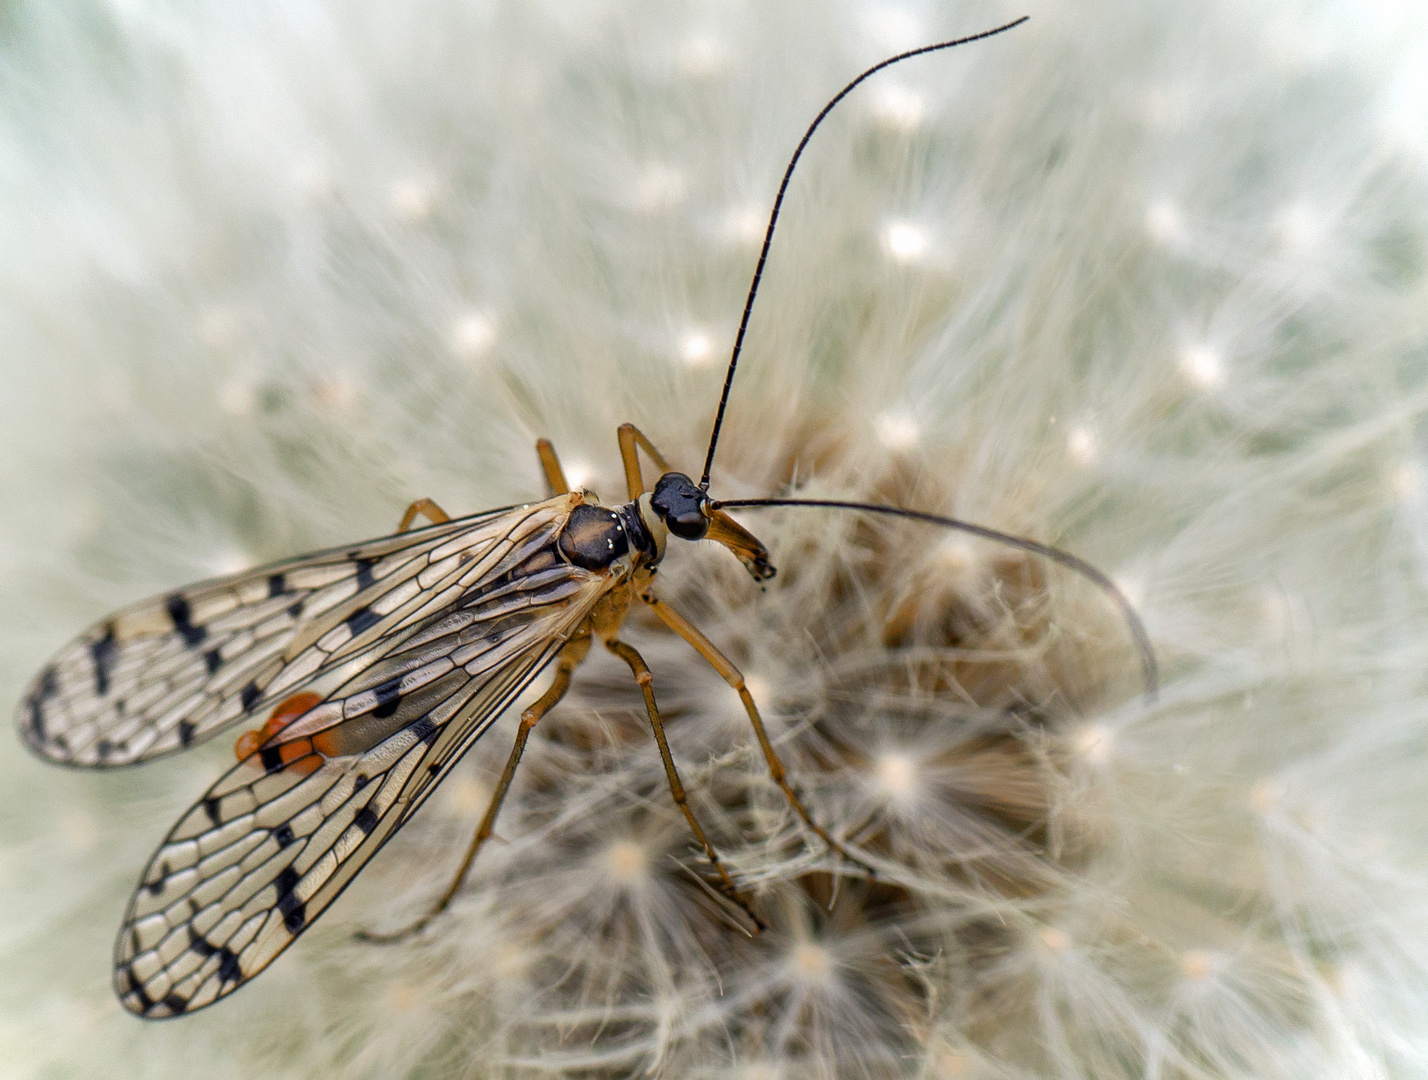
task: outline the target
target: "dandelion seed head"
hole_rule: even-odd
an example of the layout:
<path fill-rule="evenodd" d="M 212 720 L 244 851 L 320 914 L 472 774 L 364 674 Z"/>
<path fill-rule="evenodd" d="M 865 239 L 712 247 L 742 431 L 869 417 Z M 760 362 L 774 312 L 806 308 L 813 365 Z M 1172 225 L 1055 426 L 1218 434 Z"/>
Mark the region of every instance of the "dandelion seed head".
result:
<path fill-rule="evenodd" d="M 1252 786 L 1249 793 L 1249 806 L 1258 813 L 1266 814 L 1277 810 L 1283 797 L 1283 790 L 1278 782 L 1268 779 L 1262 779 Z"/>
<path fill-rule="evenodd" d="M 864 16 L 864 25 L 869 33 L 884 50 L 891 52 L 900 52 L 926 43 L 930 39 L 923 20 L 914 12 L 902 7 L 888 5 L 870 7 Z"/>
<path fill-rule="evenodd" d="M 768 217 L 768 209 L 761 207 L 743 207 L 730 210 L 724 215 L 721 232 L 728 243 L 743 247 L 757 247 L 762 241 L 766 233 Z"/>
<path fill-rule="evenodd" d="M 387 1006 L 395 1013 L 408 1013 L 420 1003 L 420 995 L 416 987 L 404 981 L 395 980 L 387 984 L 384 995 Z"/>
<path fill-rule="evenodd" d="M 321 158 L 313 157 L 305 160 L 294 168 L 291 175 L 292 184 L 300 194 L 310 198 L 320 198 L 330 196 L 336 190 L 336 183 L 330 164 Z"/>
<path fill-rule="evenodd" d="M 1053 954 L 1065 954 L 1071 947 L 1072 939 L 1064 930 L 1053 926 L 1042 927 L 1039 933 L 1040 941 L 1047 951 Z"/>
<path fill-rule="evenodd" d="M 469 363 L 477 362 L 488 353 L 497 339 L 497 325 L 495 319 L 487 313 L 479 311 L 469 311 L 454 319 L 449 336 L 450 348 L 453 356 L 462 361 Z"/>
<path fill-rule="evenodd" d="M 596 472 L 587 461 L 580 459 L 574 459 L 562 462 L 562 468 L 568 483 L 573 490 L 582 488 L 593 481 Z"/>
<path fill-rule="evenodd" d="M 1067 450 L 1073 461 L 1084 466 L 1092 465 L 1099 459 L 1100 449 L 1094 429 L 1086 425 L 1074 425 L 1067 432 Z"/>
<path fill-rule="evenodd" d="M 392 211 L 403 222 L 410 225 L 418 225 L 429 219 L 437 206 L 438 194 L 435 184 L 427 180 L 409 178 L 395 183 L 390 187 L 389 198 Z"/>
<path fill-rule="evenodd" d="M 1187 950 L 1180 957 L 1180 969 L 1185 979 L 1192 983 L 1202 983 L 1208 980 L 1220 969 L 1222 961 L 1216 954 L 1203 950 Z"/>
<path fill-rule="evenodd" d="M 703 366 L 713 358 L 713 343 L 708 334 L 701 330 L 690 330 L 680 341 L 680 355 L 684 363 L 691 367 Z"/>
<path fill-rule="evenodd" d="M 462 819 L 473 818 L 483 812 L 489 803 L 492 791 L 476 779 L 468 775 L 459 774 L 449 777 L 443 784 L 441 792 L 448 811 L 452 816 Z"/>
<path fill-rule="evenodd" d="M 646 881 L 648 876 L 649 857 L 644 847 L 634 841 L 626 840 L 618 840 L 609 845 L 604 854 L 603 863 L 607 875 L 612 883 L 625 888 L 634 887 Z"/>
<path fill-rule="evenodd" d="M 245 417 L 251 415 L 256 405 L 256 393 L 250 380 L 242 376 L 234 376 L 223 381 L 217 389 L 216 400 L 221 411 L 236 417 Z"/>
<path fill-rule="evenodd" d="M 1179 367 L 1182 374 L 1191 385 L 1199 389 L 1207 390 L 1216 388 L 1225 381 L 1224 360 L 1220 351 L 1208 345 L 1200 344 L 1187 346 L 1181 350 L 1179 358 Z"/>
<path fill-rule="evenodd" d="M 1296 253 L 1303 254 L 1320 247 L 1325 242 L 1328 232 L 1328 226 L 1323 216 L 1312 207 L 1302 202 L 1297 202 L 1282 209 L 1275 217 L 1274 228 L 1283 246 Z"/>
<path fill-rule="evenodd" d="M 213 552 L 209 560 L 212 574 L 218 576 L 238 573 L 255 565 L 255 561 L 249 553 L 237 547 L 224 547 Z"/>
<path fill-rule="evenodd" d="M 921 428 L 915 419 L 904 411 L 889 411 L 876 418 L 875 427 L 877 436 L 882 445 L 891 450 L 898 451 L 907 451 L 916 446 L 921 439 Z"/>
<path fill-rule="evenodd" d="M 310 386 L 311 400 L 320 410 L 328 412 L 344 412 L 350 409 L 357 403 L 360 387 L 358 380 L 349 374 L 333 372 L 317 379 Z"/>
<path fill-rule="evenodd" d="M 905 263 L 914 263 L 922 259 L 928 252 L 930 244 L 925 229 L 911 222 L 903 221 L 893 221 L 886 226 L 883 233 L 883 242 L 885 250 L 894 261 Z"/>
<path fill-rule="evenodd" d="M 684 74 L 694 79 L 706 79 L 721 73 L 728 64 L 728 52 L 725 43 L 719 38 L 711 34 L 697 34 L 685 40 L 679 49 L 679 65 Z"/>
<path fill-rule="evenodd" d="M 815 942 L 804 941 L 798 943 L 790 950 L 787 961 L 787 967 L 790 978 L 796 983 L 812 988 L 825 989 L 835 984 L 837 980 L 837 962 L 827 948 Z"/>
<path fill-rule="evenodd" d="M 1392 470 L 1389 477 L 1388 486 L 1392 497 L 1407 505 L 1417 505 L 1423 502 L 1424 486 L 1422 470 L 1416 463 L 1409 461 Z"/>
<path fill-rule="evenodd" d="M 664 213 L 680 205 L 686 198 L 688 182 L 684 171 L 668 164 L 655 163 L 646 166 L 636 179 L 635 195 L 637 207 L 645 213 L 656 214 Z"/>
<path fill-rule="evenodd" d="M 1188 235 L 1182 212 L 1174 201 L 1166 197 L 1158 197 L 1148 204 L 1145 211 L 1145 229 L 1152 240 L 1163 247 L 1175 247 L 1184 243 Z"/>
<path fill-rule="evenodd" d="M 877 118 L 886 126 L 904 131 L 912 131 L 922 125 L 926 114 L 926 106 L 922 96 L 906 86 L 893 82 L 889 82 L 879 88 L 873 97 L 873 111 Z"/>
<path fill-rule="evenodd" d="M 243 320 L 239 313 L 231 307 L 223 306 L 209 306 L 200 313 L 198 324 L 198 335 L 203 344 L 215 352 L 231 352 L 241 339 Z"/>
<path fill-rule="evenodd" d="M 1342 1076 L 1428 1059 L 1422 695 L 1427 609 L 1418 439 L 1424 427 L 1422 137 L 1409 35 L 1329 34 L 1331 11 L 1111 3 L 1099 18 L 1022 31 L 877 73 L 821 127 L 789 188 L 712 474 L 716 499 L 794 493 L 938 512 L 1054 545 L 1109 572 L 1145 620 L 1162 666 L 1159 698 L 1139 694 L 1131 637 L 1114 603 L 1068 567 L 921 523 L 807 509 L 740 513 L 780 570 L 759 585 L 717 544 L 677 545 L 654 584 L 744 675 L 793 787 L 818 823 L 880 869 L 874 882 L 820 846 L 770 776 L 739 699 L 709 665 L 637 601 L 619 633 L 645 657 L 690 808 L 772 933 L 747 938 L 678 808 L 629 669 L 597 644 L 530 739 L 492 835 L 448 909 L 410 942 L 372 949 L 349 931 L 397 927 L 441 895 L 506 764 L 519 714 L 553 685 L 551 666 L 524 688 L 291 955 L 204 1018 L 146 1028 L 144 1066 L 156 1080 L 186 1080 L 199 1058 L 247 1075 L 793 1078 L 947 1076 Z M 423 494 L 458 516 L 541 500 L 534 437 L 552 437 L 570 481 L 624 497 L 614 426 L 634 421 L 678 470 L 699 474 L 727 347 L 790 146 L 831 90 L 881 58 L 959 32 L 914 3 L 860 0 L 834 17 L 817 5 L 550 5 L 540 18 L 491 18 L 439 4 L 354 15 L 322 1 L 298 14 L 105 19 L 41 4 L 8 29 L 0 82 L 0 223 L 11 519 L 2 522 L 11 708 L 47 654 L 110 611 L 197 577 L 380 536 Z M 101 1075 L 127 1037 L 107 986 L 73 976 L 109 948 L 75 913 L 96 896 L 122 911 L 144 853 L 235 760 L 225 734 L 171 763 L 99 777 L 55 774 L 0 746 L 7 929 L 5 1044 L 26 1075 Z M 1291 61 L 1266 63 L 1260 43 L 1278 35 Z"/>
<path fill-rule="evenodd" d="M 745 673 L 745 685 L 749 693 L 760 706 L 765 709 L 771 708 L 775 700 L 772 682 L 766 677 L 758 673 Z"/>
<path fill-rule="evenodd" d="M 1115 732 L 1106 725 L 1099 723 L 1089 723 L 1080 726 L 1073 730 L 1071 740 L 1072 751 L 1078 757 L 1096 766 L 1103 766 L 1113 759 L 1115 752 Z"/>
<path fill-rule="evenodd" d="M 918 762 L 909 754 L 892 750 L 881 753 L 874 765 L 874 773 L 877 789 L 890 802 L 902 805 L 912 804 L 918 799 L 922 787 Z"/>

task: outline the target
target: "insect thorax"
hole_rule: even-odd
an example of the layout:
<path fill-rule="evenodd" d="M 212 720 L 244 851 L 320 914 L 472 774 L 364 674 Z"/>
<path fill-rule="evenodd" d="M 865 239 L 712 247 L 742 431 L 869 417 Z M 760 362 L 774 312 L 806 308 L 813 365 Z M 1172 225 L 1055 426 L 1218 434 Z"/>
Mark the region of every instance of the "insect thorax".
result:
<path fill-rule="evenodd" d="M 657 563 L 662 553 L 645 522 L 639 502 L 632 502 L 615 508 L 585 502 L 572 510 L 558 540 L 559 551 L 573 565 L 589 570 L 603 570 L 633 552 L 637 559 L 647 564 Z"/>

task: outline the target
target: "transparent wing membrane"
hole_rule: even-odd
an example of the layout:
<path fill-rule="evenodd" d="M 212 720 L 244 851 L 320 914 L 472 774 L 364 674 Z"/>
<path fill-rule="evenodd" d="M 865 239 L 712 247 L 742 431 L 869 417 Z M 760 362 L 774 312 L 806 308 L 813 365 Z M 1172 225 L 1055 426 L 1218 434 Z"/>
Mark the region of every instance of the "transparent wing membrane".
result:
<path fill-rule="evenodd" d="M 450 605 L 494 571 L 543 543 L 565 518 L 567 500 L 557 499 L 531 506 L 491 512 L 392 537 L 284 561 L 186 588 L 124 609 L 87 630 L 58 653 L 29 684 L 16 712 L 21 737 L 40 755 L 59 764 L 95 767 L 128 765 L 188 747 L 236 724 L 303 686 L 334 687 L 357 665 L 374 663 L 433 612 Z"/>

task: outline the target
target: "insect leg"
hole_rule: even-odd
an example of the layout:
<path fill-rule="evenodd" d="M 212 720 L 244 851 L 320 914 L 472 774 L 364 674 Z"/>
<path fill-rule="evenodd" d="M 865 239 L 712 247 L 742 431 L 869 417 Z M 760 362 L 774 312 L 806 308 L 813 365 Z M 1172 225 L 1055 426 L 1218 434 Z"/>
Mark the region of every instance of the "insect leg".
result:
<path fill-rule="evenodd" d="M 397 533 L 402 533 L 408 530 L 418 515 L 425 515 L 432 524 L 444 524 L 451 520 L 450 516 L 432 500 L 423 497 L 411 503 L 404 514 L 398 526 Z"/>
<path fill-rule="evenodd" d="M 670 467 L 661 454 L 646 437 L 633 424 L 625 423 L 618 428 L 618 440 L 627 483 L 628 497 L 632 500 L 637 499 L 645 490 L 638 458 L 638 448 L 643 448 L 657 467 L 663 472 L 670 472 Z"/>
<path fill-rule="evenodd" d="M 738 694 L 755 731 L 758 742 L 767 762 L 771 779 L 779 786 L 790 804 L 810 829 L 841 857 L 856 865 L 871 877 L 876 877 L 875 869 L 849 852 L 815 821 L 789 782 L 781 762 L 768 737 L 759 713 L 740 671 L 696 627 L 651 593 L 645 592 L 639 597 L 651 607 L 666 625 L 690 644 Z"/>
<path fill-rule="evenodd" d="M 750 902 L 736 887 L 688 804 L 686 793 L 677 773 L 667 741 L 652 689 L 653 676 L 638 651 L 627 644 L 612 638 L 605 642 L 606 647 L 629 665 L 644 696 L 647 711 L 667 776 L 673 799 L 682 812 L 720 878 L 723 892 L 747 914 L 760 931 L 768 929 L 767 925 L 753 910 Z"/>
<path fill-rule="evenodd" d="M 542 438 L 537 440 L 536 447 L 549 491 L 551 497 L 568 493 L 570 489 L 552 443 L 546 439 Z"/>
<path fill-rule="evenodd" d="M 549 689 L 522 714 L 514 745 L 487 809 L 450 884 L 430 910 L 405 928 L 389 933 L 358 932 L 357 939 L 367 942 L 383 944 L 397 942 L 419 932 L 445 910 L 464 884 L 464 880 L 481 847 L 492 832 L 496 818 L 520 760 L 529 734 L 539 720 L 564 697 L 569 688 L 574 670 L 588 652 L 591 641 L 589 635 L 572 641 L 559 653 L 555 677 Z"/>

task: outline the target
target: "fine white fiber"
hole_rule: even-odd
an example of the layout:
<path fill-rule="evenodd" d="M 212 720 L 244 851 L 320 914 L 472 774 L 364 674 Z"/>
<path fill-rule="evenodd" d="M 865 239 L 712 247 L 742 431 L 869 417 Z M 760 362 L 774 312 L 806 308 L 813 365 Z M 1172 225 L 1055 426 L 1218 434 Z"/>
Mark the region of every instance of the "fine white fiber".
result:
<path fill-rule="evenodd" d="M 0 1076 L 541 1078 L 1295 1080 L 1428 1077 L 1428 103 L 1426 15 L 1413 4 L 942 0 L 407 1 L 402 3 L 82 1 L 0 5 L 0 686 L 11 703 L 54 650 L 110 610 L 196 580 L 392 531 L 409 501 L 426 496 L 458 515 L 540 497 L 536 438 L 552 439 L 571 479 L 614 501 L 624 494 L 614 429 L 635 422 L 679 469 L 698 476 L 743 299 L 781 172 L 809 120 L 848 79 L 892 53 L 1032 16 L 1008 34 L 892 67 L 859 87 L 818 130 L 788 191 L 713 472 L 714 496 L 861 499 L 951 515 L 1068 550 L 1109 574 L 1142 616 L 1161 664 L 1161 692 L 1145 696 L 1132 632 L 1104 592 L 1065 568 L 964 534 L 822 509 L 738 511 L 780 570 L 762 591 L 722 548 L 671 544 L 657 587 L 743 669 L 795 784 L 819 821 L 877 869 L 876 881 L 822 848 L 771 782 L 736 694 L 686 644 L 637 611 L 625 631 L 647 660 L 691 805 L 771 930 L 745 935 L 674 804 L 629 670 L 598 648 L 534 735 L 495 833 L 450 910 L 413 939 L 378 947 L 353 935 L 410 923 L 448 884 L 510 748 L 517 717 L 505 715 L 322 919 L 256 980 L 214 1007 L 162 1024 L 134 1019 L 110 989 L 112 938 L 141 867 L 169 827 L 233 760 L 232 735 L 134 770 L 55 769 L 0 739 Z"/>

